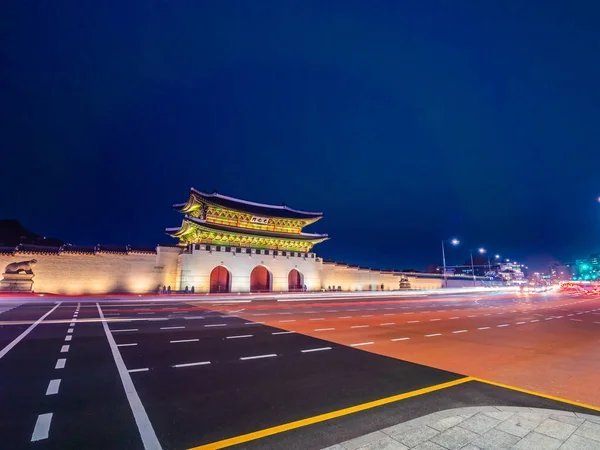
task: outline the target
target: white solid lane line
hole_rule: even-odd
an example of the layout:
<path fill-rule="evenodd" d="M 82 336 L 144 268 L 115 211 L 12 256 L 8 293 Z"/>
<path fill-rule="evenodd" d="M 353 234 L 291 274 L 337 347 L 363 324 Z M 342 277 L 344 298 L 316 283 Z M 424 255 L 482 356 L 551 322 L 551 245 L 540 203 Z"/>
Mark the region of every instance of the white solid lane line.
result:
<path fill-rule="evenodd" d="M 37 419 L 31 439 L 31 442 L 47 439 L 49 435 L 49 431 L 53 413 L 47 413 L 45 414 L 40 414 Z"/>
<path fill-rule="evenodd" d="M 178 340 L 174 340 L 168 341 L 171 343 L 181 343 L 192 342 L 196 342 L 200 340 L 197 338 L 195 339 L 190 339 Z"/>
<path fill-rule="evenodd" d="M 362 343 L 350 344 L 351 347 L 355 347 L 369 345 L 374 344 L 374 342 L 364 342 Z"/>
<path fill-rule="evenodd" d="M 184 326 L 170 326 L 168 327 L 160 327 L 160 330 L 179 329 L 183 329 L 186 327 Z"/>
<path fill-rule="evenodd" d="M 319 351 L 331 350 L 333 348 L 331 347 L 321 347 L 323 348 L 318 348 L 301 350 L 302 353 L 316 352 Z"/>
<path fill-rule="evenodd" d="M 55 364 L 55 369 L 63 369 L 65 366 L 66 362 L 66 358 L 59 358 L 57 361 L 56 366 Z"/>
<path fill-rule="evenodd" d="M 237 335 L 235 336 L 227 336 L 226 339 L 231 339 L 246 338 L 253 337 L 253 335 Z"/>
<path fill-rule="evenodd" d="M 390 341 L 401 341 L 408 340 L 411 338 L 405 337 L 401 338 L 390 339 L 392 340 Z"/>
<path fill-rule="evenodd" d="M 425 337 L 432 337 L 439 336 L 442 334 L 440 333 L 437 333 L 433 334 L 425 335 Z"/>
<path fill-rule="evenodd" d="M 295 333 L 295 331 L 285 331 L 281 332 L 274 332 L 270 334 L 275 335 L 291 334 Z"/>
<path fill-rule="evenodd" d="M 260 355 L 244 357 L 241 357 L 240 360 L 244 360 L 242 361 L 249 360 L 258 359 L 275 357 L 278 355 L 276 354 L 267 354 L 263 355 Z"/>
<path fill-rule="evenodd" d="M 118 332 L 134 332 L 139 330 L 137 329 L 116 329 L 114 330 L 109 330 L 113 333 Z"/>
<path fill-rule="evenodd" d="M 218 327 L 225 326 L 228 324 L 207 324 L 209 325 L 204 325 L 204 327 Z"/>
<path fill-rule="evenodd" d="M 131 373 L 144 372 L 149 370 L 149 368 L 140 368 L 136 369 L 132 369 L 128 370 L 128 373 Z"/>
<path fill-rule="evenodd" d="M 49 382 L 45 395 L 53 395 L 58 393 L 61 380 L 62 379 L 54 379 Z"/>
<path fill-rule="evenodd" d="M 459 330 L 451 332 L 454 334 L 463 333 L 467 332 L 469 330 Z"/>
<path fill-rule="evenodd" d="M 105 319 L 100 305 L 96 303 L 97 310 L 102 321 L 102 325 L 114 359 L 117 368 L 130 406 L 145 450 L 162 450 L 162 447 L 153 428 L 146 411 L 136 390 L 118 347 Z"/>
<path fill-rule="evenodd" d="M 70 347 L 70 345 L 63 345 L 61 348 L 60 352 L 63 353 L 65 353 L 69 351 Z"/>
<path fill-rule="evenodd" d="M 209 365 L 212 363 L 209 361 L 204 361 L 200 362 L 186 363 L 173 365 L 172 367 L 176 368 L 187 367 L 203 365 Z"/>
<path fill-rule="evenodd" d="M 123 344 L 117 344 L 117 347 L 123 347 L 132 346 L 136 346 L 139 344 L 135 343 L 127 343 Z"/>
<path fill-rule="evenodd" d="M 62 302 L 58 302 L 55 306 L 36 321 L 12 341 L 5 347 L 0 351 L 0 359 L 3 357 L 23 339 L 40 323 L 55 310 L 57 309 Z"/>
<path fill-rule="evenodd" d="M 69 335 L 65 336 L 65 341 L 71 341 L 72 339 L 72 335 L 68 334 Z"/>

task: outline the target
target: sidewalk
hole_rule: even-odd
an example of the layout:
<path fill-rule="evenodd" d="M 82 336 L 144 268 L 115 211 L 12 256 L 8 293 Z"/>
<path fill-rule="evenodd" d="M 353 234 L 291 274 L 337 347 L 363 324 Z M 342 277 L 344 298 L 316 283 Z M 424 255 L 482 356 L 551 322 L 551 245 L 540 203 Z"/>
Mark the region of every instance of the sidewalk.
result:
<path fill-rule="evenodd" d="M 508 449 L 531 450 L 600 450 L 600 416 L 556 410 L 521 407 L 486 406 L 450 409 L 438 412 L 390 427 L 329 447 L 323 450 L 404 450 L 408 449 L 421 450 L 485 450 Z"/>

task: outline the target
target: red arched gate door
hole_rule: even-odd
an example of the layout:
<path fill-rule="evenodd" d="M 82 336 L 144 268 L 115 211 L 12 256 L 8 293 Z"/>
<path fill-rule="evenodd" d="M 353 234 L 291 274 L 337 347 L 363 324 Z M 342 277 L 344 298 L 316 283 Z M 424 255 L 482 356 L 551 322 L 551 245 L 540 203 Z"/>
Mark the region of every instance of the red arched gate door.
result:
<path fill-rule="evenodd" d="M 291 291 L 302 291 L 303 289 L 303 284 L 302 277 L 299 271 L 295 269 L 293 269 L 289 272 L 288 277 L 288 290 Z"/>
<path fill-rule="evenodd" d="M 267 292 L 271 291 L 271 275 L 269 271 L 263 266 L 256 266 L 252 271 L 250 277 L 250 288 L 251 292 Z"/>
<path fill-rule="evenodd" d="M 216 266 L 212 271 L 210 277 L 210 293 L 230 293 L 230 287 L 231 279 L 229 271 L 225 267 L 221 266 Z"/>

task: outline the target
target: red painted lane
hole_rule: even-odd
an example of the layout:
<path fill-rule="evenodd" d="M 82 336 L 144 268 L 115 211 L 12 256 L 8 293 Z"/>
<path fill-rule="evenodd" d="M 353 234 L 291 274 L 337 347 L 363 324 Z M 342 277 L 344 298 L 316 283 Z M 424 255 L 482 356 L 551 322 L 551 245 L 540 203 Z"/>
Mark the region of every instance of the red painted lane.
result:
<path fill-rule="evenodd" d="M 300 310 L 285 316 L 266 316 L 256 317 L 246 311 L 237 314 L 248 320 L 259 320 L 271 325 L 344 345 L 365 344 L 355 348 L 379 354 L 499 382 L 595 405 L 600 406 L 600 390 L 597 383 L 600 370 L 600 360 L 597 356 L 600 336 L 600 316 L 594 314 L 600 311 L 600 297 L 583 296 L 564 298 L 559 296 L 551 301 L 517 305 L 512 303 L 488 308 L 482 303 L 477 309 L 456 311 L 426 311 L 412 310 L 410 314 L 378 308 L 372 311 L 307 314 Z"/>

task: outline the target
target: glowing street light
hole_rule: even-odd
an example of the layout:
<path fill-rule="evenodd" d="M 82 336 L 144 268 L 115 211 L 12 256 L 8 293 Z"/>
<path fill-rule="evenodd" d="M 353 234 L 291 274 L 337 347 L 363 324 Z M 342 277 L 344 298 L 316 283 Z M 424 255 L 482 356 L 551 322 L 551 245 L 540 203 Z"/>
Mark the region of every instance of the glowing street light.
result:
<path fill-rule="evenodd" d="M 444 284 L 446 288 L 447 286 L 446 265 L 445 254 L 445 250 L 444 245 L 445 241 L 443 239 L 442 242 L 442 250 L 443 264 L 443 268 Z M 454 246 L 456 246 L 460 244 L 460 243 L 459 239 L 453 238 L 449 240 L 450 241 L 448 242 Z"/>
<path fill-rule="evenodd" d="M 486 253 L 486 250 L 483 248 L 479 248 L 478 251 L 481 255 L 482 254 Z"/>
<path fill-rule="evenodd" d="M 495 259 L 500 259 L 500 255 L 498 254 L 496 254 L 495 257 Z"/>

